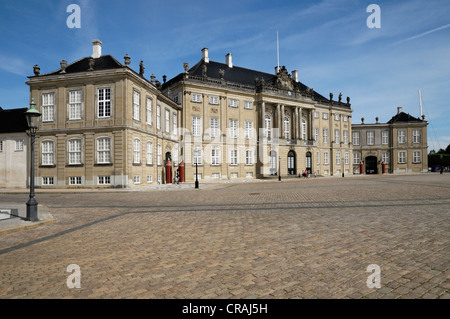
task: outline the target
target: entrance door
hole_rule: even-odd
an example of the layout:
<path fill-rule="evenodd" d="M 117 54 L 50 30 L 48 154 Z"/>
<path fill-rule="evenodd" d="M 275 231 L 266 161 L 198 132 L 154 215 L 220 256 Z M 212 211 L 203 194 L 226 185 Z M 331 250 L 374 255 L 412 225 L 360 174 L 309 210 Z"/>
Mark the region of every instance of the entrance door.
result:
<path fill-rule="evenodd" d="M 366 174 L 377 174 L 377 157 L 375 156 L 369 156 L 365 158 L 366 170 Z"/>
<path fill-rule="evenodd" d="M 312 157 L 311 152 L 307 152 L 306 155 L 306 169 L 308 173 L 309 174 L 313 173 L 312 172 L 311 157 L 311 155 Z"/>
<path fill-rule="evenodd" d="M 270 175 L 276 175 L 277 171 L 277 153 L 275 151 L 271 151 L 270 154 Z"/>
<path fill-rule="evenodd" d="M 295 152 L 291 150 L 291 151 L 288 152 L 288 156 L 287 158 L 288 162 L 287 164 L 288 170 L 288 174 L 291 175 L 296 175 L 296 156 Z"/>

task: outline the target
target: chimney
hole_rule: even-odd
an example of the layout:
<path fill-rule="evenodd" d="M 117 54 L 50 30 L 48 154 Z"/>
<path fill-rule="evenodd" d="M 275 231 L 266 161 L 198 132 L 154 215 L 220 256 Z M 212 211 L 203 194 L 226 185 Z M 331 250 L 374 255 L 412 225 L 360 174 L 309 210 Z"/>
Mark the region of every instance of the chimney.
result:
<path fill-rule="evenodd" d="M 232 68 L 233 67 L 232 60 L 232 54 L 230 53 L 229 52 L 226 56 L 226 64 L 227 64 L 229 68 Z"/>
<path fill-rule="evenodd" d="M 400 107 L 397 107 L 397 114 L 400 114 L 402 111 L 402 106 L 398 106 Z"/>
<path fill-rule="evenodd" d="M 295 82 L 299 82 L 298 74 L 298 70 L 293 70 L 292 73 L 292 77 Z"/>
<path fill-rule="evenodd" d="M 92 40 L 93 47 L 93 51 L 92 58 L 97 58 L 101 57 L 102 54 L 101 51 L 102 42 L 99 40 Z"/>
<path fill-rule="evenodd" d="M 202 51 L 202 59 L 205 63 L 209 63 L 208 50 L 208 48 L 203 48 Z"/>

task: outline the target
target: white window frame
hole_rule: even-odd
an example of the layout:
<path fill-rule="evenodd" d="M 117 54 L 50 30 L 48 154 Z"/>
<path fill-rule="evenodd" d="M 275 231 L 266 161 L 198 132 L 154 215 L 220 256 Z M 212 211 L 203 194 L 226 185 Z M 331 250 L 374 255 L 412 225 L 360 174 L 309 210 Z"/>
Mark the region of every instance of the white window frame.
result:
<path fill-rule="evenodd" d="M 133 90 L 133 119 L 137 121 L 140 121 L 140 92 Z"/>
<path fill-rule="evenodd" d="M 50 140 L 43 140 L 41 143 L 41 165 L 46 166 L 50 166 L 54 165 L 55 153 L 55 149 L 54 145 L 55 145 L 54 141 Z"/>
<path fill-rule="evenodd" d="M 237 108 L 239 105 L 238 100 L 236 99 L 229 99 L 229 106 L 232 107 Z"/>
<path fill-rule="evenodd" d="M 82 117 L 82 90 L 73 90 L 69 91 L 69 105 L 68 116 L 69 120 L 80 120 Z"/>
<path fill-rule="evenodd" d="M 45 186 L 49 186 L 54 185 L 54 177 L 42 177 L 42 185 Z"/>
<path fill-rule="evenodd" d="M 55 96 L 55 92 L 45 92 L 47 93 L 42 93 L 42 122 L 52 122 L 54 121 L 55 103 L 56 98 Z"/>
<path fill-rule="evenodd" d="M 148 165 L 153 165 L 153 143 L 150 141 L 147 142 L 146 163 Z"/>
<path fill-rule="evenodd" d="M 349 152 L 345 152 L 344 155 L 344 164 L 347 165 L 349 164 Z"/>
<path fill-rule="evenodd" d="M 301 135 L 303 140 L 306 140 L 307 138 L 307 128 L 306 119 L 302 118 L 301 121 Z"/>
<path fill-rule="evenodd" d="M 197 165 L 202 165 L 203 161 L 203 157 L 202 155 L 203 151 L 201 147 L 199 146 L 195 146 L 193 149 L 193 154 L 192 152 L 193 158 L 193 165 L 199 164 Z"/>
<path fill-rule="evenodd" d="M 407 152 L 405 151 L 399 151 L 398 154 L 398 163 L 401 164 L 405 164 L 406 162 L 407 156 Z"/>
<path fill-rule="evenodd" d="M 219 97 L 217 96 L 210 96 L 209 99 L 209 104 L 214 105 L 219 105 Z"/>
<path fill-rule="evenodd" d="M 74 138 L 67 141 L 68 145 L 67 144 L 68 158 L 68 164 L 71 165 L 81 165 L 82 163 L 82 140 L 79 138 Z"/>
<path fill-rule="evenodd" d="M 336 153 L 336 165 L 340 165 L 341 163 L 341 152 L 339 151 L 337 152 Z"/>
<path fill-rule="evenodd" d="M 334 135 L 335 139 L 335 143 L 338 144 L 340 143 L 340 131 L 339 129 L 335 129 L 335 135 L 334 133 L 335 137 Z"/>
<path fill-rule="evenodd" d="M 178 133 L 178 130 L 177 125 L 178 127 L 177 120 L 177 113 L 173 113 L 172 118 L 173 125 L 172 129 L 173 135 L 174 136 L 176 137 Z"/>
<path fill-rule="evenodd" d="M 373 131 L 367 131 L 366 134 L 366 139 L 367 145 L 374 145 L 375 143 L 375 132 Z"/>
<path fill-rule="evenodd" d="M 210 120 L 210 136 L 214 138 L 220 137 L 219 136 L 219 119 L 214 117 L 211 117 Z"/>
<path fill-rule="evenodd" d="M 245 121 L 245 139 L 250 140 L 253 138 L 253 122 L 251 121 Z"/>
<path fill-rule="evenodd" d="M 348 132 L 349 131 L 345 130 L 343 132 L 343 142 L 346 146 L 347 145 L 349 141 L 348 136 Z"/>
<path fill-rule="evenodd" d="M 112 141 L 110 137 L 98 137 L 96 141 L 97 150 L 96 155 L 97 153 L 97 164 L 110 164 L 111 162 L 111 149 Z"/>
<path fill-rule="evenodd" d="M 253 150 L 249 149 L 248 148 L 245 152 L 245 162 L 246 160 L 245 164 L 248 165 L 253 165 L 254 163 Z"/>
<path fill-rule="evenodd" d="M 352 144 L 355 145 L 360 145 L 360 133 L 359 131 L 355 131 L 353 132 L 352 133 Z"/>
<path fill-rule="evenodd" d="M 381 160 L 385 162 L 385 164 L 389 164 L 390 160 L 389 152 L 383 152 L 381 158 Z"/>
<path fill-rule="evenodd" d="M 413 143 L 421 143 L 421 130 L 419 129 L 415 129 L 412 131 L 413 137 Z"/>
<path fill-rule="evenodd" d="M 162 165 L 162 148 L 161 144 L 157 144 L 157 165 L 160 166 Z"/>
<path fill-rule="evenodd" d="M 285 116 L 284 119 L 283 124 L 284 122 L 284 133 L 285 139 L 290 139 L 290 120 L 288 116 Z"/>
<path fill-rule="evenodd" d="M 230 165 L 233 166 L 237 166 L 238 164 L 238 150 L 236 149 L 231 149 L 230 152 Z"/>
<path fill-rule="evenodd" d="M 324 152 L 323 155 L 323 164 L 325 165 L 329 165 L 329 154 L 328 152 Z"/>
<path fill-rule="evenodd" d="M 151 126 L 153 125 L 152 111 L 153 107 L 153 99 L 149 97 L 147 97 L 146 100 L 146 123 Z"/>
<path fill-rule="evenodd" d="M 104 88 L 98 88 L 97 91 L 98 96 L 97 107 L 97 117 L 100 118 L 107 118 L 111 117 L 111 88 L 107 87 L 102 87 Z"/>
<path fill-rule="evenodd" d="M 413 151 L 413 163 L 416 164 L 421 163 L 421 151 Z"/>
<path fill-rule="evenodd" d="M 328 120 L 328 113 L 326 112 L 325 111 L 322 115 L 322 119 L 327 120 Z"/>
<path fill-rule="evenodd" d="M 69 185 L 82 185 L 82 178 L 79 176 L 70 176 L 69 179 Z"/>
<path fill-rule="evenodd" d="M 265 114 L 264 121 L 264 137 L 265 137 L 269 140 L 271 140 L 272 130 L 272 120 L 270 115 L 269 114 Z"/>
<path fill-rule="evenodd" d="M 167 109 L 165 109 L 165 131 L 166 133 L 170 133 L 170 111 Z"/>
<path fill-rule="evenodd" d="M 398 144 L 405 144 L 406 142 L 406 131 L 404 130 L 398 130 Z"/>
<path fill-rule="evenodd" d="M 328 130 L 329 129 L 325 128 L 323 130 L 323 143 L 326 144 L 328 143 Z"/>
<path fill-rule="evenodd" d="M 357 152 L 354 152 L 353 155 L 353 164 L 358 165 L 360 164 L 361 160 L 361 154 Z"/>
<path fill-rule="evenodd" d="M 98 185 L 110 185 L 111 183 L 111 177 L 109 176 L 99 176 L 98 175 L 97 180 Z"/>
<path fill-rule="evenodd" d="M 235 139 L 239 138 L 238 137 L 238 120 L 232 119 L 229 120 L 230 127 L 229 125 L 229 130 L 230 138 Z"/>
<path fill-rule="evenodd" d="M 157 105 L 157 121 L 156 126 L 157 130 L 161 130 L 161 106 L 159 105 Z"/>
<path fill-rule="evenodd" d="M 216 146 L 211 149 L 211 165 L 220 165 L 220 151 L 219 147 Z"/>
<path fill-rule="evenodd" d="M 22 139 L 18 139 L 20 140 L 15 140 L 15 152 L 20 152 L 24 150 L 24 140 Z"/>
<path fill-rule="evenodd" d="M 251 101 L 245 101 L 244 105 L 244 109 L 250 110 L 253 109 L 253 102 Z"/>
<path fill-rule="evenodd" d="M 192 136 L 201 136 L 201 118 L 202 117 L 194 115 L 196 116 L 192 116 Z"/>
<path fill-rule="evenodd" d="M 202 101 L 202 94 L 196 93 L 192 93 L 191 96 L 191 102 L 197 103 L 201 103 Z"/>
<path fill-rule="evenodd" d="M 136 138 L 134 138 L 133 141 L 133 164 L 141 164 L 141 143 L 140 139 Z"/>
<path fill-rule="evenodd" d="M 134 175 L 133 178 L 133 183 L 137 185 L 137 184 L 141 184 L 141 179 L 140 177 L 142 176 L 138 175 Z"/>

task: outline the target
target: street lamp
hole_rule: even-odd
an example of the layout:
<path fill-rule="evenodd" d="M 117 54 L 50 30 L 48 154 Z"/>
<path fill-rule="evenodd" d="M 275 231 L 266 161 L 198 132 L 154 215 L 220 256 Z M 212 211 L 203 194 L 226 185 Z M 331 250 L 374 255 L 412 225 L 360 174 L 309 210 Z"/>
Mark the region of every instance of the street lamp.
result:
<path fill-rule="evenodd" d="M 26 117 L 30 133 L 31 141 L 31 153 L 30 182 L 30 190 L 29 199 L 27 203 L 26 202 L 27 207 L 26 218 L 31 221 L 38 221 L 38 203 L 35 198 L 34 187 L 34 145 L 36 132 L 38 128 L 39 121 L 41 114 L 35 107 L 34 99 L 33 98 L 30 105 L 30 109 L 25 112 Z"/>
<path fill-rule="evenodd" d="M 281 181 L 281 156 L 279 156 L 279 169 L 278 180 Z"/>
<path fill-rule="evenodd" d="M 196 172 L 195 189 L 199 189 L 198 172 L 198 157 L 199 151 L 197 148 L 195 151 L 194 149 L 195 155 Z"/>

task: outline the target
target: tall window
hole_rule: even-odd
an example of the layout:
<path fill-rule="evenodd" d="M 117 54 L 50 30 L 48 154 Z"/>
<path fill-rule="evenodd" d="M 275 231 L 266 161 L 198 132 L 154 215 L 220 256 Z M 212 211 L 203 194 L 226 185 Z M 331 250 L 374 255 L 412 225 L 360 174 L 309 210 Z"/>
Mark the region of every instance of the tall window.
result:
<path fill-rule="evenodd" d="M 146 120 L 147 124 L 151 125 L 153 124 L 152 117 L 152 108 L 153 100 L 151 98 L 147 97 L 146 100 Z"/>
<path fill-rule="evenodd" d="M 420 143 L 421 141 L 421 131 L 417 129 L 416 129 L 414 130 L 413 131 L 413 143 Z"/>
<path fill-rule="evenodd" d="M 345 152 L 344 157 L 344 164 L 348 165 L 349 163 L 349 153 L 347 152 Z"/>
<path fill-rule="evenodd" d="M 43 141 L 41 145 L 42 163 L 42 165 L 54 165 L 54 142 L 52 141 Z"/>
<path fill-rule="evenodd" d="M 153 165 L 153 143 L 151 142 L 147 142 L 147 162 L 146 160 L 147 165 Z"/>
<path fill-rule="evenodd" d="M 301 123 L 301 129 L 302 139 L 305 140 L 307 139 L 307 129 L 306 120 L 302 118 Z"/>
<path fill-rule="evenodd" d="M 199 164 L 197 165 L 202 165 L 202 150 L 200 146 L 195 146 L 193 150 L 193 165 Z"/>
<path fill-rule="evenodd" d="M 133 119 L 139 121 L 140 119 L 140 93 L 136 91 L 133 91 Z"/>
<path fill-rule="evenodd" d="M 191 100 L 192 102 L 196 102 L 198 103 L 202 102 L 202 95 L 200 94 L 193 93 L 191 96 Z"/>
<path fill-rule="evenodd" d="M 360 132 L 357 131 L 352 133 L 353 139 L 352 137 L 353 141 L 352 140 L 353 144 L 354 145 L 360 145 Z"/>
<path fill-rule="evenodd" d="M 271 123 L 271 119 L 270 115 L 266 114 L 265 117 L 265 122 L 264 127 L 265 131 L 264 134 L 267 139 L 268 137 L 268 140 L 271 140 L 271 129 L 272 125 Z"/>
<path fill-rule="evenodd" d="M 230 138 L 236 139 L 238 136 L 238 127 L 237 120 L 230 119 Z"/>
<path fill-rule="evenodd" d="M 314 131 L 314 140 L 317 141 L 319 140 L 319 128 L 315 128 Z"/>
<path fill-rule="evenodd" d="M 285 116 L 284 119 L 284 133 L 285 139 L 290 139 L 290 122 L 289 117 Z"/>
<path fill-rule="evenodd" d="M 374 145 L 375 143 L 374 133 L 373 131 L 369 131 L 366 133 L 367 139 L 367 145 Z"/>
<path fill-rule="evenodd" d="M 214 138 L 217 138 L 219 135 L 219 123 L 218 118 L 210 118 L 210 136 Z"/>
<path fill-rule="evenodd" d="M 252 130 L 253 132 L 253 122 L 251 121 L 245 121 L 245 139 L 252 139 L 253 137 Z"/>
<path fill-rule="evenodd" d="M 157 164 L 158 166 L 162 165 L 162 148 L 161 144 L 158 144 L 157 147 Z"/>
<path fill-rule="evenodd" d="M 339 165 L 341 164 L 341 154 L 340 152 L 336 152 L 336 164 Z"/>
<path fill-rule="evenodd" d="M 419 151 L 414 151 L 413 154 L 413 163 L 421 163 L 421 152 Z"/>
<path fill-rule="evenodd" d="M 170 133 L 170 112 L 169 110 L 165 110 L 165 131 L 166 133 Z"/>
<path fill-rule="evenodd" d="M 198 116 L 193 116 L 192 119 L 192 135 L 195 136 L 201 136 L 201 118 Z"/>
<path fill-rule="evenodd" d="M 398 153 L 398 163 L 406 163 L 406 151 L 402 151 Z"/>
<path fill-rule="evenodd" d="M 253 102 L 249 101 L 245 101 L 244 108 L 247 109 L 252 109 L 253 107 Z"/>
<path fill-rule="evenodd" d="M 157 125 L 157 130 L 160 130 L 161 128 L 161 106 L 159 105 L 157 105 L 157 120 L 156 127 Z"/>
<path fill-rule="evenodd" d="M 398 142 L 399 144 L 403 144 L 406 143 L 406 134 L 405 130 L 399 130 L 398 133 Z"/>
<path fill-rule="evenodd" d="M 53 93 L 43 93 L 42 96 L 42 121 L 45 122 L 53 121 L 54 119 L 55 99 L 55 93 L 51 92 Z"/>
<path fill-rule="evenodd" d="M 237 149 L 233 149 L 231 150 L 230 151 L 230 165 L 237 165 L 238 163 L 238 153 Z"/>
<path fill-rule="evenodd" d="M 344 144 L 348 144 L 348 131 L 344 130 L 346 131 L 343 131 L 343 142 Z"/>
<path fill-rule="evenodd" d="M 360 164 L 361 160 L 361 154 L 359 153 L 355 153 L 357 152 L 353 153 L 353 164 Z"/>
<path fill-rule="evenodd" d="M 98 90 L 98 117 L 101 118 L 106 117 L 110 117 L 111 115 L 111 89 L 109 88 L 101 88 L 99 89 Z"/>
<path fill-rule="evenodd" d="M 382 144 L 387 145 L 389 142 L 389 131 L 382 131 Z"/>
<path fill-rule="evenodd" d="M 81 139 L 72 139 L 68 141 L 68 151 L 69 163 L 70 165 L 74 165 L 81 164 L 81 156 L 82 152 L 81 147 Z"/>
<path fill-rule="evenodd" d="M 69 120 L 74 120 L 81 119 L 82 113 L 82 93 L 81 89 L 76 91 L 70 91 L 69 94 Z"/>
<path fill-rule="evenodd" d="M 140 164 L 141 160 L 141 149 L 140 140 L 138 139 L 134 139 L 133 144 L 133 163 L 136 164 Z"/>
<path fill-rule="evenodd" d="M 253 165 L 253 151 L 251 150 L 246 150 L 246 165 Z"/>
<path fill-rule="evenodd" d="M 336 129 L 335 132 L 335 143 L 338 143 L 336 144 L 340 143 L 340 130 Z"/>
<path fill-rule="evenodd" d="M 24 149 L 24 140 L 20 139 L 21 140 L 16 140 L 15 143 L 15 151 L 23 151 Z"/>
<path fill-rule="evenodd" d="M 323 163 L 324 165 L 328 165 L 329 163 L 329 154 L 328 152 L 324 152 L 323 157 Z"/>
<path fill-rule="evenodd" d="M 328 129 L 323 129 L 323 143 L 328 143 Z"/>
<path fill-rule="evenodd" d="M 177 115 L 175 112 L 172 116 L 173 122 L 173 135 L 176 136 L 177 136 L 178 133 L 177 128 Z"/>
<path fill-rule="evenodd" d="M 389 158 L 390 160 L 389 156 L 389 153 L 387 152 L 383 152 L 382 155 L 381 159 L 386 163 L 384 164 L 389 164 Z"/>
<path fill-rule="evenodd" d="M 110 163 L 111 159 L 111 139 L 107 137 L 97 138 L 97 162 L 100 164 L 105 164 Z"/>
<path fill-rule="evenodd" d="M 211 151 L 211 165 L 219 165 L 220 163 L 220 158 L 219 147 L 213 147 Z"/>
<path fill-rule="evenodd" d="M 230 107 L 238 107 L 238 100 L 234 99 L 230 99 L 229 102 Z"/>

